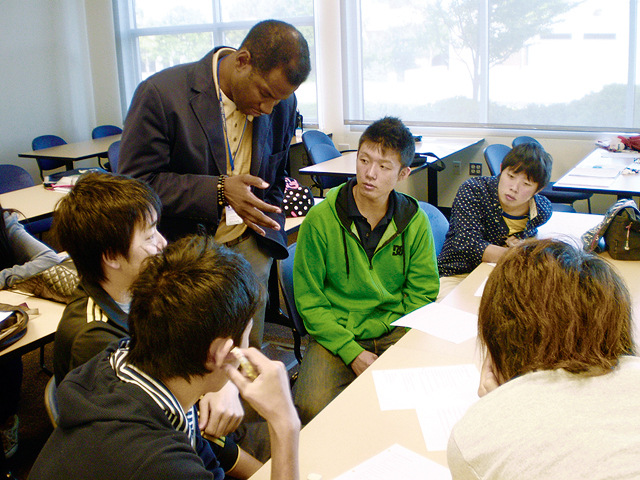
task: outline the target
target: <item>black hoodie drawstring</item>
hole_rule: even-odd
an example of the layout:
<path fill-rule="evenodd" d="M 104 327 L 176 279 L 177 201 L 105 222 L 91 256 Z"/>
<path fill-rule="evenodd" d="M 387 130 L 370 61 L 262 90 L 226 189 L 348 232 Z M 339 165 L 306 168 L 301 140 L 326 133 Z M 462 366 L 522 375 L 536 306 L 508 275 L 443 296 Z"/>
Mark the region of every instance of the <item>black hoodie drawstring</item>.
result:
<path fill-rule="evenodd" d="M 348 278 L 350 273 L 349 264 L 349 260 L 347 248 L 345 229 L 343 228 L 340 230 L 342 231 L 343 245 L 345 255 L 346 269 L 347 276 Z"/>
<path fill-rule="evenodd" d="M 407 277 L 406 276 L 406 262 L 405 241 L 405 233 L 406 229 L 403 229 L 401 236 L 401 244 L 403 260 L 403 276 Z"/>

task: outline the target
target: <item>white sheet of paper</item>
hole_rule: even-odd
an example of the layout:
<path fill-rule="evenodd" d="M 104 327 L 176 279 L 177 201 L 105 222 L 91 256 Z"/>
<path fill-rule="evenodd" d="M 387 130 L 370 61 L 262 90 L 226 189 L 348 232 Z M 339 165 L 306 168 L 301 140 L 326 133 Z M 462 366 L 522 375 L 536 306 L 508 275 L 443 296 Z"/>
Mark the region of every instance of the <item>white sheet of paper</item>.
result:
<path fill-rule="evenodd" d="M 374 370 L 372 373 L 381 411 L 409 409 L 427 406 L 448 406 L 467 403 L 466 398 L 477 398 L 477 389 L 480 377 L 477 368 L 471 364 L 461 365 L 400 369 L 384 370 Z"/>
<path fill-rule="evenodd" d="M 451 480 L 451 475 L 448 469 L 402 446 L 395 444 L 386 450 L 339 476 L 334 480 L 406 480 L 410 479 Z"/>
<path fill-rule="evenodd" d="M 475 398 L 466 398 L 457 405 L 452 405 L 447 407 L 433 408 L 417 408 L 416 411 L 428 451 L 445 451 L 447 448 L 448 441 L 452 428 L 462 417 L 467 410 L 478 398 L 476 394 Z"/>
<path fill-rule="evenodd" d="M 447 366 L 389 370 L 378 370 L 372 372 L 381 410 L 408 409 L 415 408 L 428 451 L 446 450 L 448 440 L 451 430 L 455 424 L 478 398 L 477 391 L 480 379 L 480 374 L 474 365 Z"/>
<path fill-rule="evenodd" d="M 621 162 L 627 162 L 632 161 L 640 157 L 640 153 L 636 151 L 630 152 L 601 152 L 600 159 L 609 159 L 610 162 L 616 161 Z"/>
<path fill-rule="evenodd" d="M 460 343 L 476 336 L 477 334 L 477 316 L 440 303 L 431 303 L 412 312 L 390 324 L 393 326 L 402 326 L 416 329 L 449 341 L 455 343 Z"/>

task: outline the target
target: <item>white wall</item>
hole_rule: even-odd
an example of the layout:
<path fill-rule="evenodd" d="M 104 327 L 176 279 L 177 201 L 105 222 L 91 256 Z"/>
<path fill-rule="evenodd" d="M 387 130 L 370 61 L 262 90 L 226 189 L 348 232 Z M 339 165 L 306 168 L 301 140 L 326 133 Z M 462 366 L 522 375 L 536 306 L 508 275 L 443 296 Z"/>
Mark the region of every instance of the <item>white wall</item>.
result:
<path fill-rule="evenodd" d="M 31 139 L 44 134 L 56 134 L 70 143 L 90 139 L 92 129 L 103 122 L 121 125 L 115 64 L 115 51 L 110 0 L 62 0 L 54 2 L 47 0 L 8 0 L 2 2 L 0 56 L 2 71 L 0 76 L 0 130 L 3 136 L 0 145 L 0 163 L 10 163 L 22 166 L 28 170 L 36 182 L 40 181 L 35 160 L 18 158 L 17 153 L 31 150 Z M 91 159 L 77 165 L 96 164 Z"/>

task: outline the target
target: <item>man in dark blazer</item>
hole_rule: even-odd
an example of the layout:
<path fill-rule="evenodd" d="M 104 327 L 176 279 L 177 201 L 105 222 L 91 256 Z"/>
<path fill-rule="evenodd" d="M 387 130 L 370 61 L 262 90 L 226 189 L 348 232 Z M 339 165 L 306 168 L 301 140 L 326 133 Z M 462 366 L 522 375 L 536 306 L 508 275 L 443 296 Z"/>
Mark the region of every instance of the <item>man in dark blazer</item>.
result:
<path fill-rule="evenodd" d="M 225 47 L 214 49 L 198 62 L 177 66 L 161 71 L 141 83 L 136 90 L 125 123 L 120 149 L 119 172 L 148 182 L 162 199 L 163 215 L 160 230 L 170 241 L 190 233 L 204 232 L 214 235 L 217 241 L 243 254 L 251 264 L 256 274 L 266 287 L 273 258 L 280 259 L 287 257 L 284 217 L 281 207 L 284 193 L 285 164 L 291 139 L 295 132 L 297 103 L 293 93 L 310 73 L 309 47 L 301 33 L 288 23 L 268 19 L 255 25 L 237 50 Z M 261 346 L 264 318 L 264 305 L 256 313 L 250 344 L 257 347 Z"/>

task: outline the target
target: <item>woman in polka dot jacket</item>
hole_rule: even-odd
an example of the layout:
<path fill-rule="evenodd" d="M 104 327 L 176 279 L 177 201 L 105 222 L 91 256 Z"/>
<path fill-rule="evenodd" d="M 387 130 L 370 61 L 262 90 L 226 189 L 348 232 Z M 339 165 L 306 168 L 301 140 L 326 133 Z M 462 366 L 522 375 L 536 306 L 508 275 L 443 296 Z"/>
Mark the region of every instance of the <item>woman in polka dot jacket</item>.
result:
<path fill-rule="evenodd" d="M 517 146 L 508 153 L 501 166 L 501 175 L 494 177 L 480 177 L 467 180 L 459 189 L 453 203 L 449 230 L 442 250 L 438 258 L 438 266 L 440 277 L 447 277 L 470 273 L 482 262 L 495 262 L 511 247 L 520 243 L 525 239 L 536 235 L 537 227 L 547 222 L 552 214 L 551 204 L 547 198 L 537 194 L 549 183 L 552 166 L 552 157 L 538 144 L 527 143 Z"/>

